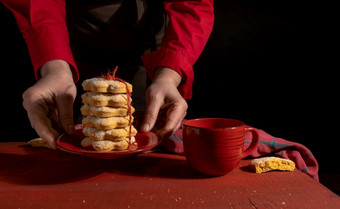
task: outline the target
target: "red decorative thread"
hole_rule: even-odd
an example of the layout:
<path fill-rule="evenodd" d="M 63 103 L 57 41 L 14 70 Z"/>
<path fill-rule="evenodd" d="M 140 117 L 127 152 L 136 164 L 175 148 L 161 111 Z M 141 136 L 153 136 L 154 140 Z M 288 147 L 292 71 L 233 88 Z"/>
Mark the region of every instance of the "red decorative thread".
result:
<path fill-rule="evenodd" d="M 117 80 L 120 78 L 116 78 L 115 75 L 118 69 L 118 67 L 117 65 L 111 73 L 109 69 L 109 72 L 105 75 L 100 76 L 100 78 L 104 78 L 108 80 Z M 125 80 L 123 83 L 125 84 Z"/>
<path fill-rule="evenodd" d="M 105 75 L 99 76 L 102 78 L 104 78 L 108 80 L 116 80 L 125 84 L 127 93 L 127 104 L 128 108 L 129 122 L 129 145 L 128 149 L 130 149 L 131 145 L 131 141 L 132 123 L 132 114 L 130 101 L 131 93 L 130 89 L 128 88 L 128 84 L 122 79 L 115 77 L 115 75 L 118 69 L 118 67 L 117 65 L 111 73 L 109 72 Z"/>

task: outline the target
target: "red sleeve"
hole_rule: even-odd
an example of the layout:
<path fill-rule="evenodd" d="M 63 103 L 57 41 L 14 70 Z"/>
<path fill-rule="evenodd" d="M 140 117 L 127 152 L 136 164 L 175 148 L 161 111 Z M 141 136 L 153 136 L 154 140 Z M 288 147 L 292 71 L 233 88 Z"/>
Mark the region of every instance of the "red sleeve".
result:
<path fill-rule="evenodd" d="M 170 1 L 165 1 L 164 6 L 169 18 L 169 24 L 163 38 L 161 48 L 148 54 L 141 56 L 146 69 L 151 79 L 154 77 L 154 70 L 158 67 L 168 67 L 174 70 L 182 76 L 182 83 L 179 87 L 179 90 L 185 99 L 191 99 L 192 95 L 192 86 L 194 75 L 193 66 L 203 50 L 213 28 L 214 17 L 213 0 L 174 0 Z"/>
<path fill-rule="evenodd" d="M 78 70 L 71 51 L 68 32 L 66 22 L 65 0 L 1 0 L 5 6 L 9 8 L 13 13 L 20 29 L 27 44 L 35 74 L 37 79 L 39 78 L 38 70 L 48 61 L 58 59 L 64 60 L 72 66 L 74 79 L 76 82 L 79 78 Z"/>

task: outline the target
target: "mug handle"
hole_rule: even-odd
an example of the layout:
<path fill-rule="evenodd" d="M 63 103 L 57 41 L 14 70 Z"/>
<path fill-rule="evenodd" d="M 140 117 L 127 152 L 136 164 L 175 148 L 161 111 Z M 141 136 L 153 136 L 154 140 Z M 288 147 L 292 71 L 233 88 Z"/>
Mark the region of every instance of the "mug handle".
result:
<path fill-rule="evenodd" d="M 259 140 L 259 136 L 258 132 L 255 128 L 248 126 L 245 127 L 245 132 L 251 132 L 252 134 L 252 141 L 248 148 L 247 149 L 243 151 L 242 158 L 242 159 L 250 155 L 256 148 L 258 144 Z"/>

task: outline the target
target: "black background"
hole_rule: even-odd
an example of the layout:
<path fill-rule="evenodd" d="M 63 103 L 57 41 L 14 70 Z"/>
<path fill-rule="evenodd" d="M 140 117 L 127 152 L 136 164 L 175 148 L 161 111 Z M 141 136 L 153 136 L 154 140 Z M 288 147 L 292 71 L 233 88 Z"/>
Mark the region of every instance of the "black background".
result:
<path fill-rule="evenodd" d="M 193 99 L 189 102 L 189 108 L 187 118 L 208 117 L 225 117 L 243 120 L 249 125 L 262 129 L 272 135 L 303 144 L 311 150 L 320 164 L 320 173 L 340 172 L 338 160 L 339 125 L 337 104 L 338 96 L 337 72 L 338 68 L 335 61 L 337 54 L 331 49 L 336 49 L 334 29 L 332 14 L 326 5 L 319 5 L 298 1 L 242 0 L 220 0 L 215 2 L 215 12 L 216 18 L 213 32 L 204 51 L 194 67 L 195 75 Z M 25 43 L 12 15 L 1 3 L 0 10 L 1 31 L 0 35 L 1 47 L 1 96 L 2 128 L 0 141 L 27 141 L 37 136 L 31 128 L 25 111 L 22 107 L 22 92 L 35 82 L 33 71 Z"/>
<path fill-rule="evenodd" d="M 332 50 L 335 46 L 333 18 L 327 6 L 295 1 L 281 1 L 230 0 L 226 1 L 215 1 L 215 11 L 216 19 L 214 29 L 210 39 L 202 55 L 194 67 L 195 71 L 194 92 L 193 98 L 189 103 L 188 118 L 203 117 L 226 117 L 240 119 L 250 125 L 263 130 L 274 136 L 301 143 L 311 150 L 319 162 L 321 172 L 340 171 L 339 167 L 334 165 L 334 160 L 340 159 L 337 154 L 338 134 L 339 129 L 337 91 L 338 86 L 336 56 Z"/>

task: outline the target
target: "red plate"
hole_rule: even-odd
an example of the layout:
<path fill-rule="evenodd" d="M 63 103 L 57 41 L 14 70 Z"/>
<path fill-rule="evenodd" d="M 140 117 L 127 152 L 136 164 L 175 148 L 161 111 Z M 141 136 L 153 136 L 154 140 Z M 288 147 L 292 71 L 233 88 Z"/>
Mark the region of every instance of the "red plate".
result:
<path fill-rule="evenodd" d="M 148 151 L 157 146 L 160 142 L 158 135 L 153 132 L 139 133 L 134 137 L 137 143 L 137 146 L 132 146 L 129 150 L 119 151 L 115 151 L 103 152 L 87 150 L 81 147 L 80 142 L 85 137 L 82 133 L 82 129 L 78 129 L 76 134 L 71 136 L 66 134 L 62 135 L 56 140 L 57 148 L 68 153 L 82 155 L 94 158 L 105 159 L 114 159 L 127 157 L 131 155 Z"/>

